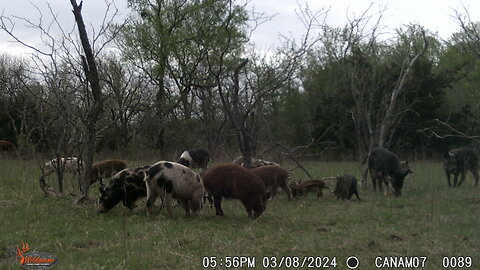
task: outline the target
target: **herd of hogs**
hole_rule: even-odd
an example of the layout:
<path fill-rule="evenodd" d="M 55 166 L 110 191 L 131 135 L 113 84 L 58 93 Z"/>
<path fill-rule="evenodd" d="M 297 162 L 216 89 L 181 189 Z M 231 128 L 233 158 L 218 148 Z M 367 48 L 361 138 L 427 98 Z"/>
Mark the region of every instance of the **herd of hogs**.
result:
<path fill-rule="evenodd" d="M 289 182 L 290 172 L 276 163 L 259 159 L 251 159 L 252 168 L 245 168 L 241 156 L 226 164 L 218 164 L 208 169 L 207 165 L 212 159 L 208 152 L 202 149 L 184 151 L 177 162 L 167 161 L 160 161 L 154 164 L 136 168 L 128 168 L 125 161 L 116 159 L 99 162 L 93 165 L 91 184 L 98 182 L 101 195 L 99 199 L 98 213 L 105 213 L 121 202 L 125 207 L 133 209 L 137 200 L 147 196 L 146 205 L 147 215 L 152 218 L 153 205 L 159 195 L 162 201 L 162 207 L 166 208 L 169 215 L 173 217 L 172 207 L 175 199 L 184 207 L 186 215 L 197 214 L 207 200 L 214 205 L 216 215 L 224 216 L 221 204 L 223 199 L 237 199 L 243 204 L 250 218 L 257 218 L 265 211 L 268 200 L 274 198 L 279 188 L 284 190 L 289 200 L 293 197 L 304 196 L 311 192 L 315 192 L 318 198 L 322 196 L 322 189 L 329 189 L 323 179 L 313 179 L 305 182 L 293 181 Z M 395 196 L 400 196 L 405 178 L 411 171 L 407 162 L 401 162 L 397 155 L 381 147 L 374 147 L 368 158 L 368 169 L 375 190 L 385 184 L 385 192 L 390 189 Z M 478 156 L 472 148 L 456 148 L 444 154 L 444 168 L 449 186 L 459 186 L 464 182 L 467 170 L 472 172 L 477 187 L 479 181 L 478 170 Z M 75 157 L 53 159 L 42 166 L 41 184 L 45 182 L 44 178 L 62 166 L 64 172 L 76 173 L 81 171 L 81 162 Z M 333 193 L 339 199 L 350 200 L 353 194 L 360 200 L 357 188 L 357 180 L 353 175 L 345 174 L 337 177 Z M 5 146 L 4 141 L 0 141 L 0 149 L 11 149 L 11 145 Z M 103 184 L 102 178 L 112 177 L 107 185 Z M 202 169 L 199 174 L 193 169 Z M 453 185 L 450 179 L 453 173 Z"/>

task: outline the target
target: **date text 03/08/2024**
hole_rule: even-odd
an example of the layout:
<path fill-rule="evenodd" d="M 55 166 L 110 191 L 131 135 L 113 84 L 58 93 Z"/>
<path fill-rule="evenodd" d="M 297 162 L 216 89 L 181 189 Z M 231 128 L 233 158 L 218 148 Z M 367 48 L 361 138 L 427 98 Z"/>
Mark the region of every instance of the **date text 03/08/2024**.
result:
<path fill-rule="evenodd" d="M 337 257 L 308 256 L 303 257 L 297 256 L 283 256 L 279 257 L 271 256 L 265 256 L 260 258 L 260 261 L 257 261 L 257 257 L 253 256 L 227 256 L 223 257 L 211 256 L 203 257 L 202 262 L 202 266 L 205 268 L 214 268 L 218 267 L 223 268 L 256 268 L 254 267 L 273 268 L 333 268 L 337 267 Z"/>
<path fill-rule="evenodd" d="M 346 266 L 350 269 L 356 269 L 360 264 L 358 258 L 354 256 L 349 257 L 339 264 L 336 257 L 320 256 L 283 256 L 279 257 L 271 256 L 260 257 L 258 261 L 256 256 L 227 256 L 223 257 L 215 256 L 210 256 L 202 258 L 202 266 L 205 268 L 252 268 L 259 267 L 275 269 L 276 268 L 290 268 L 294 269 L 301 268 L 334 268 Z M 473 267 L 472 257 L 468 256 L 444 256 L 441 262 L 429 262 L 427 256 L 376 256 L 373 262 L 363 262 L 362 264 L 371 266 L 376 269 L 429 269 L 429 265 L 438 269 L 443 268 L 456 268 L 467 269 Z"/>

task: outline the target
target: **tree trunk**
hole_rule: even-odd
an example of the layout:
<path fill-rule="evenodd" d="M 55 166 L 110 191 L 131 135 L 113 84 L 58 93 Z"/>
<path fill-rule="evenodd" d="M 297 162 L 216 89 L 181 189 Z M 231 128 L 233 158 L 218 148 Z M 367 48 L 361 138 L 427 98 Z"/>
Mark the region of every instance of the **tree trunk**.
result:
<path fill-rule="evenodd" d="M 83 202 L 87 197 L 91 179 L 92 167 L 96 141 L 97 121 L 103 109 L 103 99 L 100 84 L 99 76 L 93 52 L 89 42 L 88 36 L 81 12 L 83 1 L 78 6 L 75 0 L 70 0 L 75 18 L 76 23 L 79 31 L 79 35 L 85 56 L 81 56 L 84 71 L 91 90 L 94 101 L 92 106 L 89 111 L 87 117 L 87 149 L 84 175 L 80 187 L 80 194 L 75 203 Z"/>
<path fill-rule="evenodd" d="M 394 88 L 390 97 L 390 102 L 388 106 L 384 117 L 380 127 L 378 142 L 378 146 L 384 147 L 385 142 L 387 138 L 387 132 L 390 131 L 391 126 L 394 121 L 394 115 L 397 101 L 398 97 L 403 90 L 404 85 L 407 77 L 409 75 L 412 68 L 420 56 L 424 54 L 428 47 L 428 42 L 423 31 L 422 32 L 424 41 L 424 45 L 421 51 L 412 58 L 409 62 L 404 72 L 400 74 L 399 80 Z"/>
<path fill-rule="evenodd" d="M 88 129 L 87 140 L 86 158 L 84 161 L 84 176 L 81 181 L 80 186 L 80 197 L 78 198 L 78 202 L 84 200 L 88 195 L 89 188 L 92 176 L 92 167 L 94 156 L 95 151 L 96 133 L 96 128 L 94 127 Z"/>
<path fill-rule="evenodd" d="M 251 142 L 250 138 L 248 134 L 248 131 L 243 128 L 241 132 L 240 130 L 241 138 L 241 142 L 240 142 L 242 146 L 241 149 L 242 149 L 242 153 L 244 165 L 244 167 L 249 168 L 253 167 L 252 166 L 251 159 L 252 155 Z"/>
<path fill-rule="evenodd" d="M 158 86 L 159 88 L 156 94 L 156 110 L 157 132 L 156 145 L 160 150 L 163 154 L 164 150 L 165 142 L 165 135 L 163 124 L 165 116 L 164 103 L 165 105 L 165 81 L 164 79 L 166 70 L 165 65 L 166 67 L 166 60 L 165 60 L 159 64 Z M 166 55 L 165 58 L 166 59 Z"/>

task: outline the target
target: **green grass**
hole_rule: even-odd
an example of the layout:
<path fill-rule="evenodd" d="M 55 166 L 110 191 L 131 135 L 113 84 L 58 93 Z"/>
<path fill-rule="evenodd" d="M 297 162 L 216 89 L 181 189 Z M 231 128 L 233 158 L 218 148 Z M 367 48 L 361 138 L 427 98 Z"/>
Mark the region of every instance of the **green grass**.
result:
<path fill-rule="evenodd" d="M 22 240 L 28 242 L 32 250 L 52 253 L 60 259 L 55 269 L 202 269 L 202 258 L 206 256 L 216 256 L 218 261 L 226 256 L 255 256 L 257 269 L 261 269 L 263 256 L 337 256 L 338 269 L 347 269 L 343 262 L 351 255 L 357 256 L 361 262 L 359 269 L 373 269 L 375 256 L 428 256 L 427 269 L 441 269 L 442 256 L 472 256 L 474 265 L 472 269 L 480 269 L 480 187 L 473 189 L 473 178 L 469 175 L 462 188 L 448 188 L 440 163 L 418 162 L 412 164 L 413 174 L 406 179 L 402 197 L 396 198 L 367 190 L 360 189 L 361 201 L 346 202 L 337 200 L 328 192 L 318 201 L 312 193 L 308 198 L 288 201 L 284 193 L 268 203 L 266 212 L 256 221 L 249 220 L 242 205 L 236 201 L 224 201 L 225 217 L 214 217 L 214 210 L 207 205 L 198 218 L 186 218 L 180 206 L 174 209 L 177 219 L 170 219 L 163 210 L 159 215 L 157 207 L 155 220 L 148 220 L 142 204 L 132 212 L 119 205 L 107 214 L 99 215 L 95 213 L 95 205 L 91 203 L 80 206 L 74 206 L 71 199 L 64 198 L 54 199 L 44 197 L 38 185 L 39 169 L 40 162 L 4 159 L 0 159 L 0 248 L 0 269 L 20 269 L 6 248 L 22 244 Z M 360 177 L 360 170 L 356 164 L 345 162 L 304 162 L 305 166 L 317 177 L 333 176 L 339 174 L 350 173 Z M 92 186 L 90 197 L 94 198 L 98 196 L 97 186 Z M 293 179 L 306 178 L 296 169 Z M 57 187 L 52 175 L 49 179 L 50 185 Z M 142 161 L 135 161 L 133 165 L 143 165 Z M 72 187 L 71 183 L 66 183 L 67 188 Z"/>

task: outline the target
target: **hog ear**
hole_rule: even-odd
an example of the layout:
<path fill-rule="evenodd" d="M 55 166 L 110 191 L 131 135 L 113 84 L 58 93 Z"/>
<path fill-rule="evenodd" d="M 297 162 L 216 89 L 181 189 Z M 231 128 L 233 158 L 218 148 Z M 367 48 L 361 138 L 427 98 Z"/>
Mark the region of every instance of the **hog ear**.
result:
<path fill-rule="evenodd" d="M 267 192 L 266 197 L 267 200 L 269 200 L 272 196 L 271 192 Z"/>

